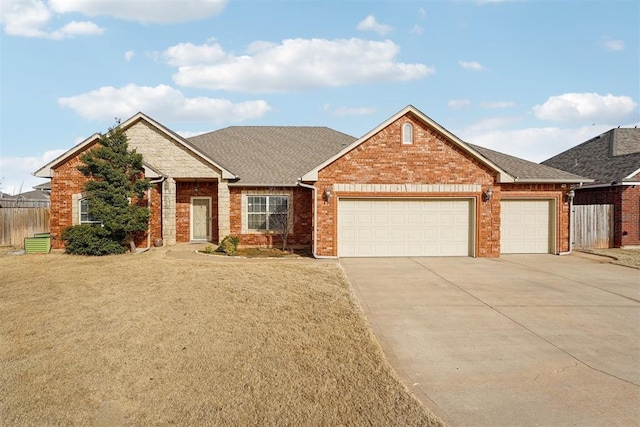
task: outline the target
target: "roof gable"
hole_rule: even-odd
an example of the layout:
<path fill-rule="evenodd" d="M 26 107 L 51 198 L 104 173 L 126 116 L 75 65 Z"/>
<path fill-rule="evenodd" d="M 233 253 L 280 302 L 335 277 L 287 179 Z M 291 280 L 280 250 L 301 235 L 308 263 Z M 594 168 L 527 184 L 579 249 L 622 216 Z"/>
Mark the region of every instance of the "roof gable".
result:
<path fill-rule="evenodd" d="M 598 184 L 622 183 L 626 181 L 635 181 L 640 170 L 640 129 L 632 128 L 616 128 L 608 131 L 544 161 L 543 164 L 591 178 Z"/>
<path fill-rule="evenodd" d="M 33 173 L 35 177 L 49 178 L 53 178 L 53 169 L 82 152 L 86 150 L 100 139 L 100 133 L 94 133 L 93 135 L 79 143 L 75 146 L 48 163 Z"/>
<path fill-rule="evenodd" d="M 228 179 L 235 179 L 236 175 L 219 165 L 212 159 L 187 142 L 184 138 L 159 123 L 148 116 L 140 112 L 119 125 L 126 130 L 134 126 L 138 122 L 143 121 L 147 124 L 155 128 L 168 138 L 192 154 L 201 158 L 212 166 L 221 171 L 223 178 Z M 87 149 L 100 140 L 102 134 L 96 133 L 89 137 L 72 148 L 33 173 L 34 176 L 46 178 L 51 178 L 53 175 L 53 169 Z M 153 167 L 153 172 L 157 172 Z M 145 165 L 147 168 L 151 165 Z"/>
<path fill-rule="evenodd" d="M 301 176 L 303 181 L 316 181 L 318 177 L 318 172 L 367 141 L 373 136 L 389 126 L 405 115 L 411 114 L 428 126 L 436 130 L 450 142 L 476 159 L 481 163 L 496 173 L 497 181 L 501 183 L 518 182 L 582 182 L 589 181 L 582 177 L 530 162 L 470 144 L 463 141 L 416 108 L 409 105 L 333 156 Z"/>
<path fill-rule="evenodd" d="M 508 175 L 503 172 L 499 167 L 481 156 L 470 147 L 458 138 L 420 111 L 412 105 L 409 105 L 401 110 L 357 140 L 333 156 L 309 171 L 302 176 L 302 181 L 316 181 L 318 178 L 318 172 L 327 166 L 356 148 L 387 127 L 402 117 L 409 113 L 414 114 L 421 121 L 434 128 L 452 142 L 478 159 L 492 170 L 499 174 L 501 179 L 509 179 Z"/>

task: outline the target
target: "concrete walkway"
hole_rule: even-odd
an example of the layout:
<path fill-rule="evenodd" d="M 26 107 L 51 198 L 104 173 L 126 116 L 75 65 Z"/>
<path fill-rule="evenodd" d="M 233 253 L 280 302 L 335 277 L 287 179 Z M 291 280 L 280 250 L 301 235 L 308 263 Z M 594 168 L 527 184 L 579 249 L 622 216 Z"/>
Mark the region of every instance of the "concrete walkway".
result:
<path fill-rule="evenodd" d="M 342 264 L 391 363 L 412 392 L 437 415 L 453 426 L 640 426 L 640 270 L 613 265 L 596 256 L 510 255 L 496 259 L 446 258 L 340 259 Z"/>

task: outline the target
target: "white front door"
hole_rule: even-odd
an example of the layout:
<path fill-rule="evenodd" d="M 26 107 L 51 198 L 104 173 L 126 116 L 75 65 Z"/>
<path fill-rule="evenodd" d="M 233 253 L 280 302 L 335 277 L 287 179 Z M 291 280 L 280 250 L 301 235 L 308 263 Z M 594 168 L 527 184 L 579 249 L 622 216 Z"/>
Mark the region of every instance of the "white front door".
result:
<path fill-rule="evenodd" d="M 211 240 L 211 197 L 191 197 L 191 240 L 196 241 L 206 241 Z"/>

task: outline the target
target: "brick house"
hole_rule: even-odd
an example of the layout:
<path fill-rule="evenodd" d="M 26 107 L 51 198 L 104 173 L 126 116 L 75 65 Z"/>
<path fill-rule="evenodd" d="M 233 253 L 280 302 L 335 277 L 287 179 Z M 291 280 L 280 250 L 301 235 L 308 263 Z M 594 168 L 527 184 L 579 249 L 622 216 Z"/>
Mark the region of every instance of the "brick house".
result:
<path fill-rule="evenodd" d="M 237 235 L 242 245 L 272 245 L 280 243 L 276 226 L 279 208 L 288 211 L 289 245 L 311 247 L 316 257 L 357 256 L 462 256 L 497 257 L 502 253 L 562 253 L 570 250 L 569 234 L 570 186 L 590 181 L 577 175 L 465 143 L 411 105 L 407 106 L 361 138 L 357 139 L 325 127 L 235 126 L 190 138 L 183 138 L 141 112 L 121 124 L 129 139 L 129 146 L 143 155 L 146 176 L 155 183 L 145 199 L 152 212 L 149 232 L 139 240 L 140 247 L 161 238 L 165 245 L 194 241 L 218 241 L 227 235 Z M 99 134 L 95 134 L 37 171 L 34 175 L 51 179 L 51 231 L 55 248 L 64 247 L 59 237 L 65 227 L 87 221 L 86 195 L 81 192 L 84 178 L 77 169 L 80 155 L 99 141 Z"/>
<path fill-rule="evenodd" d="M 613 205 L 613 247 L 640 246 L 640 128 L 618 128 L 610 130 L 547 160 L 542 163 L 568 172 L 591 178 L 593 182 L 575 187 L 574 205 L 606 204 Z"/>

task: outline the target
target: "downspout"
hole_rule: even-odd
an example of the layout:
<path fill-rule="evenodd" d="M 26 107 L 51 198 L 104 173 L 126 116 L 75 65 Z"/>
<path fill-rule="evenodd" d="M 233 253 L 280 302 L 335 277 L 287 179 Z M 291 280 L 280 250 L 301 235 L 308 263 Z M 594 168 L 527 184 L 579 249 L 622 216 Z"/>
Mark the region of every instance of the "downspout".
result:
<path fill-rule="evenodd" d="M 299 178 L 298 185 L 301 187 L 313 190 L 314 222 L 313 245 L 312 249 L 312 253 L 315 259 L 335 259 L 338 257 L 332 256 L 323 256 L 317 254 L 317 216 L 317 188 L 312 185 L 302 183 Z"/>
<path fill-rule="evenodd" d="M 574 212 L 573 201 L 575 194 L 575 190 L 570 190 L 567 194 L 569 206 L 569 214 L 570 212 L 569 221 L 569 251 L 559 253 L 560 256 L 567 255 L 571 254 L 573 249 L 574 235 L 575 231 L 574 230 Z"/>
<path fill-rule="evenodd" d="M 145 252 L 149 250 L 151 246 L 151 221 L 149 221 L 147 232 L 147 245 L 146 247 L 135 252 L 135 254 L 139 254 Z M 151 187 L 147 191 L 147 206 L 150 212 L 151 208 Z M 150 184 L 154 184 L 161 183 L 167 178 L 165 177 L 158 178 L 160 179 L 150 181 Z"/>

